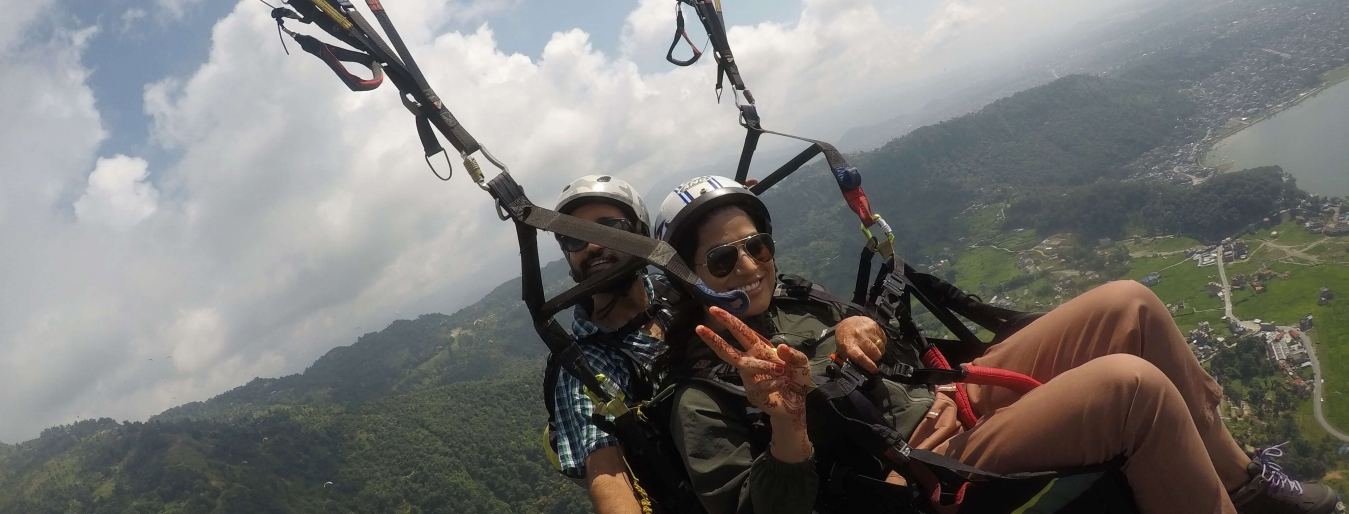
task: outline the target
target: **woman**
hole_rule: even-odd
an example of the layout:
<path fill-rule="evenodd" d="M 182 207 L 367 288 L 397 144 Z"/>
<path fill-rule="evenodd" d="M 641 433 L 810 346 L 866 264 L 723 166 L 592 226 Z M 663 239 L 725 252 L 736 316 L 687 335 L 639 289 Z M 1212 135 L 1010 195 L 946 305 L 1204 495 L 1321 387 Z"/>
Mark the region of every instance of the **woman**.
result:
<path fill-rule="evenodd" d="M 1124 455 L 1124 473 L 1143 513 L 1329 513 L 1336 507 L 1336 494 L 1326 486 L 1294 482 L 1259 454 L 1254 461 L 1238 447 L 1215 413 L 1222 389 L 1200 366 L 1159 299 L 1135 282 L 1116 282 L 1098 288 L 1046 314 L 972 363 L 1024 373 L 1045 384 L 1020 398 L 1006 390 L 970 385 L 968 389 L 980 422 L 967 432 L 955 420 L 955 408 L 945 392 L 924 389 L 887 384 L 888 391 L 878 399 L 894 429 L 910 436 L 910 443 L 994 472 L 1042 471 L 1102 463 Z M 750 300 L 737 318 L 716 307 L 708 310 L 687 343 L 675 329 L 668 340 L 674 348 L 682 345 L 684 368 L 704 366 L 710 353 L 737 367 L 749 402 L 768 415 L 772 441 L 766 450 L 753 447 L 749 419 L 733 396 L 701 382 L 687 381 L 677 389 L 670 428 L 695 488 L 709 512 L 810 512 L 817 496 L 814 445 L 807 431 L 803 396 L 835 347 L 867 369 L 885 346 L 884 333 L 868 318 L 842 316 L 839 312 L 793 312 L 776 304 L 771 218 L 761 201 L 741 185 L 723 177 L 700 177 L 680 185 L 663 203 L 655 235 L 671 244 L 709 287 L 717 291 L 742 290 Z M 738 350 L 717 333 L 728 330 L 741 345 Z M 811 322 L 835 329 L 806 331 Z"/>

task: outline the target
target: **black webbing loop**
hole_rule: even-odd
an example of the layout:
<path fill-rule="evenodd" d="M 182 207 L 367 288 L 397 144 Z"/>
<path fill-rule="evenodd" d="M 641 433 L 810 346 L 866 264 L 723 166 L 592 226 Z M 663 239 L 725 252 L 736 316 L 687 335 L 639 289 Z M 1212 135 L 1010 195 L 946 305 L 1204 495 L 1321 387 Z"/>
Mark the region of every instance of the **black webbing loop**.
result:
<path fill-rule="evenodd" d="M 685 22 L 680 4 L 676 1 L 677 23 L 677 27 L 673 39 L 666 56 L 667 61 L 678 66 L 684 67 L 689 66 L 698 61 L 702 54 L 701 50 L 691 41 L 685 29 Z M 680 60 L 674 57 L 673 53 L 681 38 L 689 45 L 693 53 L 689 59 L 685 60 Z"/>
<path fill-rule="evenodd" d="M 419 114 L 415 118 L 415 122 L 419 138 L 424 150 L 424 158 L 432 172 L 437 178 L 443 181 L 447 181 L 451 179 L 453 175 L 453 167 L 448 155 L 440 144 L 435 135 L 429 120 L 426 116 Z M 446 160 L 449 172 L 443 178 L 430 162 L 429 158 L 439 153 L 443 153 Z"/>

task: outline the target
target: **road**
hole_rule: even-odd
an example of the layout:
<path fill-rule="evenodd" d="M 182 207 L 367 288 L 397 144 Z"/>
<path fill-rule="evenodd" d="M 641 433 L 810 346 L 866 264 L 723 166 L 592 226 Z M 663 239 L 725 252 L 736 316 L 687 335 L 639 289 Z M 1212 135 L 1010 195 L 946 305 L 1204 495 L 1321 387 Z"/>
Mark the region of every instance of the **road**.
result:
<path fill-rule="evenodd" d="M 1316 356 L 1311 339 L 1305 332 L 1300 332 L 1300 337 L 1309 357 L 1313 371 L 1313 398 L 1314 414 L 1317 421 L 1328 434 L 1344 442 L 1349 443 L 1349 435 L 1339 431 L 1329 424 L 1324 417 L 1322 405 L 1323 401 L 1322 391 L 1323 387 L 1319 362 Z M 1280 327 L 1284 330 L 1293 330 L 1293 327 Z"/>
<path fill-rule="evenodd" d="M 1237 320 L 1234 314 L 1231 299 L 1231 287 L 1225 272 L 1225 266 L 1220 249 L 1216 253 L 1220 282 L 1223 290 L 1224 310 L 1225 315 L 1231 320 Z"/>
<path fill-rule="evenodd" d="M 1312 399 L 1315 418 L 1324 430 L 1332 436 L 1344 442 L 1349 443 L 1349 435 L 1337 430 L 1326 421 L 1323 414 L 1322 375 L 1319 362 L 1316 356 L 1312 342 L 1306 332 L 1300 332 L 1299 335 L 1307 352 L 1313 372 L 1313 395 Z M 1223 290 L 1224 311 L 1229 320 L 1233 320 L 1258 332 L 1260 328 L 1252 322 L 1241 321 L 1234 315 L 1231 300 L 1232 294 L 1230 284 L 1227 278 L 1223 261 L 1219 252 L 1217 262 L 1220 278 Z M 1295 330 L 1295 327 L 1279 327 L 1280 330 L 1288 331 Z"/>

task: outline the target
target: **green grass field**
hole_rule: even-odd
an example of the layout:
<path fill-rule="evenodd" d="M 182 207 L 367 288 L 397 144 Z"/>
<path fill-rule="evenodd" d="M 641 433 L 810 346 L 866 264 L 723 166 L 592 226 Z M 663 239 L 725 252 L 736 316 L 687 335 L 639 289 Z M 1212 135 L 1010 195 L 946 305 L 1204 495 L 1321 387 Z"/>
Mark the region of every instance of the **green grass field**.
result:
<path fill-rule="evenodd" d="M 1274 241 L 1280 244 L 1290 246 L 1299 246 L 1308 244 L 1324 238 L 1321 234 L 1311 234 L 1304 226 L 1293 223 L 1286 223 L 1277 227 L 1279 233 Z"/>
<path fill-rule="evenodd" d="M 1328 262 L 1329 261 L 1341 264 L 1349 264 L 1349 238 L 1343 237 L 1335 237 L 1321 244 L 1308 248 L 1303 252 Z"/>
<path fill-rule="evenodd" d="M 1166 303 L 1173 304 L 1184 302 L 1187 308 L 1177 313 L 1177 322 L 1182 325 L 1181 329 L 1191 329 L 1200 321 L 1206 320 L 1215 321 L 1223 315 L 1221 311 L 1223 305 L 1220 298 L 1210 297 L 1207 287 L 1208 282 L 1219 282 L 1217 266 L 1198 267 L 1195 262 L 1181 254 L 1167 257 L 1143 258 L 1135 258 L 1130 261 L 1131 271 L 1121 278 L 1140 281 L 1151 272 L 1158 271 L 1161 275 L 1161 281 L 1151 289 Z M 1205 315 L 1194 315 L 1196 311 L 1214 311 L 1210 313 L 1197 313 Z"/>
<path fill-rule="evenodd" d="M 1016 267 L 1016 258 L 1015 254 L 991 248 L 973 248 L 959 258 L 954 265 L 957 274 L 955 284 L 965 290 L 975 292 L 979 291 L 980 284 L 984 284 L 991 288 L 1008 280 L 1026 274 Z"/>
<path fill-rule="evenodd" d="M 1127 241 L 1124 243 L 1126 248 L 1132 253 L 1144 252 L 1151 253 L 1157 253 L 1179 251 L 1202 245 L 1199 241 L 1181 236 L 1170 236 L 1172 237 L 1148 238 L 1139 238 L 1139 242 Z"/>

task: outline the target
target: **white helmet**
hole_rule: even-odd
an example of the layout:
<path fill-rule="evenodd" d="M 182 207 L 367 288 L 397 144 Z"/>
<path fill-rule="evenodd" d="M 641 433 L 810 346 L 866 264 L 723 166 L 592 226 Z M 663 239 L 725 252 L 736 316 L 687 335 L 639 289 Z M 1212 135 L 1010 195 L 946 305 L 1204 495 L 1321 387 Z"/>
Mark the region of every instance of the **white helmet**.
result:
<path fill-rule="evenodd" d="M 588 175 L 575 180 L 564 188 L 558 198 L 554 210 L 560 213 L 566 214 L 580 204 L 592 201 L 599 201 L 611 204 L 623 211 L 627 215 L 632 217 L 640 234 L 650 237 L 650 226 L 649 213 L 640 195 L 626 182 L 607 175 Z"/>
<path fill-rule="evenodd" d="M 760 226 L 761 231 L 772 234 L 771 220 L 767 208 L 758 197 L 743 185 L 731 178 L 708 175 L 692 179 L 675 188 L 662 202 L 656 222 L 655 237 L 673 245 L 678 243 L 691 226 L 689 220 L 696 220 L 700 215 L 723 205 L 734 204 L 744 209 Z"/>

